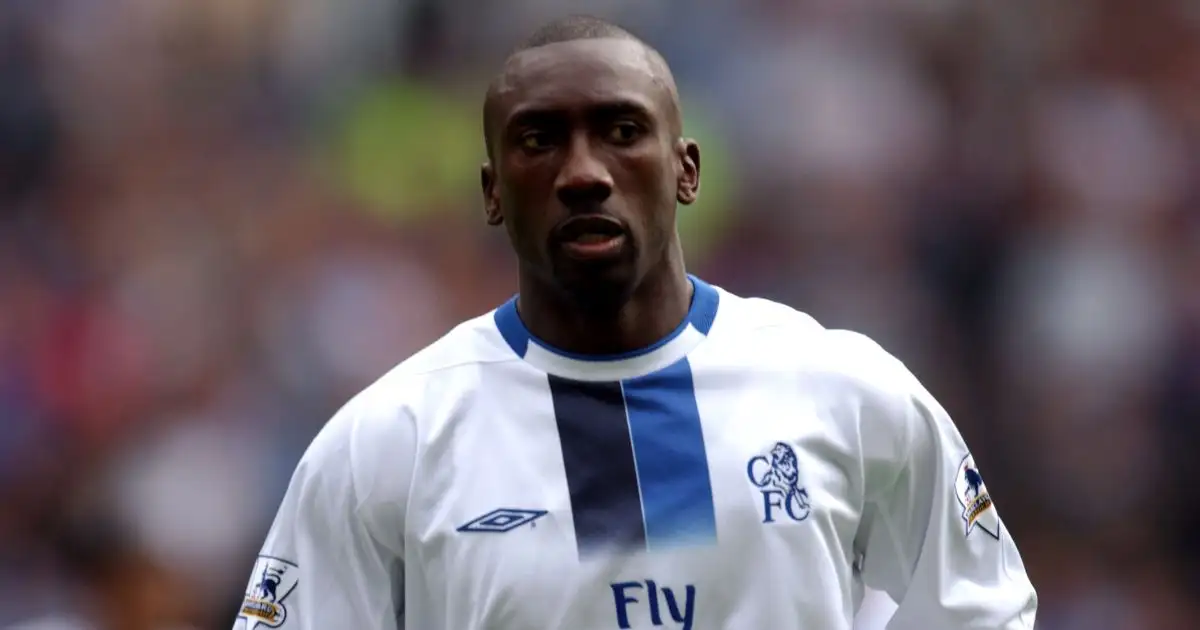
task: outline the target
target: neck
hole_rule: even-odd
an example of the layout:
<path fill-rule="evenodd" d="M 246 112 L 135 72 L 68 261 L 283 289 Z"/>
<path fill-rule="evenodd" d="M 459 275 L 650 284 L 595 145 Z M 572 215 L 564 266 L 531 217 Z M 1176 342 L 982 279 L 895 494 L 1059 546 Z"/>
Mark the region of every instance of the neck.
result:
<path fill-rule="evenodd" d="M 531 281 L 522 274 L 518 308 L 522 321 L 533 335 L 551 345 L 567 352 L 594 355 L 618 354 L 637 350 L 651 345 L 668 335 L 684 321 L 690 308 L 693 287 L 685 272 L 681 256 L 669 255 L 664 263 L 648 274 L 634 289 L 628 300 L 611 312 L 600 315 L 590 312 L 539 282 Z"/>

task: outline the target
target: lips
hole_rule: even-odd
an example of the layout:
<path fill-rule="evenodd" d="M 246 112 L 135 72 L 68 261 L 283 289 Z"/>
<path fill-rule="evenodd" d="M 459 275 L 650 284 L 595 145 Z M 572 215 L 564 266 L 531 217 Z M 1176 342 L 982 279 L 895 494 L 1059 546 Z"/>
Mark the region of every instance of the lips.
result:
<path fill-rule="evenodd" d="M 609 217 L 597 215 L 590 215 L 571 218 L 556 231 L 556 239 L 569 257 L 580 259 L 605 259 L 619 256 L 626 241 L 626 230 L 621 223 Z"/>
<path fill-rule="evenodd" d="M 596 215 L 574 217 L 568 220 L 558 230 L 557 235 L 559 242 L 598 242 L 624 235 L 625 230 L 621 223 L 609 217 Z"/>

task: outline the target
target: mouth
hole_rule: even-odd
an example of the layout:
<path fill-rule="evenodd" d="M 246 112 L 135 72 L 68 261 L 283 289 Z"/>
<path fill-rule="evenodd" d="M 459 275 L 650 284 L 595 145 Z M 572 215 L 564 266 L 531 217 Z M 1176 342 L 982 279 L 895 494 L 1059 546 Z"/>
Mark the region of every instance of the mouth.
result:
<path fill-rule="evenodd" d="M 603 259 L 617 257 L 622 251 L 627 239 L 627 233 L 622 224 L 615 220 L 604 216 L 591 215 L 577 217 L 569 220 L 557 231 L 557 241 L 569 257 L 580 259 Z"/>

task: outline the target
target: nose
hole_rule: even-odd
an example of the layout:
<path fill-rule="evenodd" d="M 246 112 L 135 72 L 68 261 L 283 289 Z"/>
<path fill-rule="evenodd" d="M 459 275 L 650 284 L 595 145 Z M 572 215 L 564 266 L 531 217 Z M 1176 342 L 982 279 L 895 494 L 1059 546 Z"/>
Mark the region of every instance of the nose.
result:
<path fill-rule="evenodd" d="M 612 176 L 604 162 L 597 156 L 590 140 L 585 134 L 578 134 L 572 140 L 565 160 L 559 172 L 555 185 L 556 193 L 562 203 L 568 207 L 586 206 L 602 203 L 611 195 L 613 187 Z"/>

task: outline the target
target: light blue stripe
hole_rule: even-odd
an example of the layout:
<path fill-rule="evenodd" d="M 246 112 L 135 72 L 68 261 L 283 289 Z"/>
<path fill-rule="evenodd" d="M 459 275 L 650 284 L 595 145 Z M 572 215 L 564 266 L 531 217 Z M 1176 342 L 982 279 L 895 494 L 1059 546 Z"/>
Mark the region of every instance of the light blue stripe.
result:
<path fill-rule="evenodd" d="M 713 544 L 716 540 L 716 525 L 708 463 L 690 365 L 685 358 L 660 371 L 642 377 L 622 381 L 641 497 L 647 545 L 650 550 L 668 547 Z"/>

